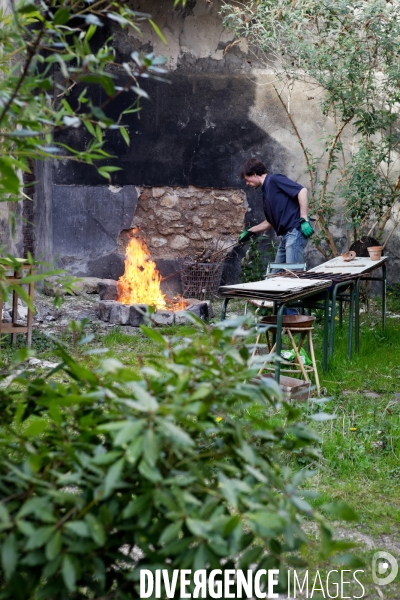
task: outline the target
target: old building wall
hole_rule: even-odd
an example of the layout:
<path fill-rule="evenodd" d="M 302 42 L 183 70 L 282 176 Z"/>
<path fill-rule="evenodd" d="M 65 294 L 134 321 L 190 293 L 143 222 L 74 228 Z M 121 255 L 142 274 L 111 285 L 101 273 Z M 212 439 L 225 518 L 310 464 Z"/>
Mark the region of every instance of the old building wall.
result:
<path fill-rule="evenodd" d="M 232 51 L 224 54 L 224 50 L 234 37 L 224 31 L 216 2 L 212 7 L 202 0 L 189 0 L 184 8 L 174 9 L 172 1 L 162 6 L 157 2 L 131 3 L 132 8 L 151 13 L 167 37 L 168 46 L 163 45 L 150 26 L 144 26 L 142 38 L 134 32 L 124 30 L 115 40 L 116 51 L 121 59 L 128 60 L 133 50 L 161 53 L 167 56 L 169 84 L 151 80 L 142 82 L 151 99 L 143 102 L 140 116 L 132 115 L 124 121 L 132 139 L 129 148 L 116 131 L 107 134 L 106 149 L 119 158 L 109 163 L 121 166 L 122 170 L 112 174 L 112 184 L 123 188 L 134 186 L 141 188 L 135 218 L 161 272 L 177 270 L 181 258 L 197 253 L 199 245 L 211 244 L 226 236 L 232 244 L 246 225 L 264 220 L 259 194 L 245 189 L 238 177 L 238 168 L 251 153 L 261 157 L 276 171 L 289 171 L 287 175 L 297 178 L 302 172 L 295 153 L 285 139 L 283 145 L 276 132 L 286 130 L 284 113 L 277 113 L 273 91 L 269 88 L 260 96 L 257 75 L 251 76 L 253 67 L 246 47 L 236 45 Z M 106 187 L 94 169 L 78 163 L 56 163 L 53 169 L 53 185 L 56 195 L 62 189 L 72 188 L 77 202 L 87 186 L 98 189 Z M 85 259 L 80 248 L 69 246 L 67 256 L 63 237 L 56 226 L 53 235 L 53 249 L 59 265 L 73 270 L 79 262 L 79 274 L 95 275 L 92 254 L 98 252 L 103 264 L 115 269 L 115 261 L 108 261 L 95 240 Z M 240 271 L 240 252 L 234 252 L 225 270 L 224 281 L 238 280 Z M 107 109 L 114 116 L 128 103 L 127 97 L 121 97 Z M 78 133 L 82 144 L 86 141 L 87 132 L 73 130 L 63 140 L 66 144 L 74 142 Z M 119 241 L 115 239 L 112 255 L 118 254 Z M 157 196 L 160 187 L 167 190 L 163 196 Z M 203 216 L 208 196 L 212 200 Z M 166 207 L 165 202 L 174 202 L 176 207 Z M 218 196 L 228 198 L 228 202 L 217 200 Z M 114 196 L 112 201 L 118 204 L 120 196 Z M 107 276 L 115 277 L 117 273 L 108 271 Z M 101 90 L 92 90 L 94 95 L 101 94 Z"/>
<path fill-rule="evenodd" d="M 242 162 L 250 156 L 260 157 L 270 172 L 281 172 L 307 187 L 309 182 L 301 148 L 273 88 L 274 76 L 243 42 L 233 44 L 233 34 L 223 28 L 220 12 L 221 1 L 187 0 L 185 7 L 174 7 L 173 0 L 161 3 L 157 0 L 130 0 L 129 5 L 136 10 L 152 14 L 154 21 L 167 38 L 166 46 L 148 23 L 141 23 L 142 35 L 128 29 L 118 30 L 114 43 L 118 56 L 129 62 L 131 51 L 152 52 L 167 56 L 168 84 L 151 79 L 141 82 L 151 99 L 143 100 L 141 114 L 130 114 L 124 121 L 132 140 L 129 148 L 116 130 L 107 134 L 105 149 L 116 157 L 105 163 L 120 166 L 122 170 L 112 174 L 112 185 L 123 190 L 139 189 L 136 212 L 127 226 L 116 220 L 111 234 L 105 211 L 101 218 L 93 219 L 82 247 L 76 234 L 66 246 L 65 234 L 56 223 L 62 195 L 68 189 L 68 209 L 74 212 L 74 204 L 87 207 L 86 216 L 93 210 L 93 199 L 96 195 L 102 202 L 107 196 L 117 212 L 123 210 L 122 198 L 125 192 L 109 196 L 107 184 L 92 166 L 64 162 L 53 165 L 53 254 L 59 265 L 83 275 L 117 276 L 121 266 L 121 232 L 138 223 L 156 261 L 162 271 L 176 271 L 183 256 L 195 252 L 196 218 L 201 219 L 202 205 L 197 203 L 192 211 L 186 195 L 196 188 L 196 197 L 224 195 L 230 198 L 237 191 L 241 201 L 239 214 L 224 213 L 217 205 L 209 205 L 207 236 L 210 242 L 219 238 L 228 221 L 232 240 L 245 224 L 252 225 L 264 219 L 260 190 L 246 190 L 237 173 Z M 291 109 L 306 146 L 318 157 L 324 154 L 322 137 L 332 130 L 332 124 L 322 116 L 318 106 L 318 91 L 298 82 L 292 92 Z M 240 277 L 240 251 L 236 251 L 225 269 L 224 280 L 231 282 Z M 63 142 L 85 144 L 89 139 L 88 132 L 81 127 L 62 135 Z M 106 109 L 114 117 L 135 98 L 122 95 Z M 321 262 L 321 255 L 309 244 L 306 251 L 307 261 L 310 266 Z M 347 245 L 338 215 L 334 235 L 341 240 L 345 250 Z M 101 245 L 96 230 L 107 229 L 107 244 Z M 92 96 L 99 100 L 103 91 L 92 87 Z M 397 235 L 391 240 L 391 248 L 399 248 Z M 81 93 L 77 85 L 70 96 Z M 163 202 L 175 202 L 175 206 L 165 206 Z M 157 197 L 160 188 L 167 191 Z M 95 195 L 88 198 L 88 188 Z M 187 228 L 191 222 L 191 238 Z M 105 38 L 112 32 L 103 31 Z"/>
<path fill-rule="evenodd" d="M 52 223 L 53 255 L 58 266 L 79 276 L 88 275 L 102 278 L 119 277 L 123 272 L 123 255 L 118 252 L 118 241 L 121 231 L 131 228 L 137 204 L 137 191 L 134 185 L 121 187 L 109 185 L 102 186 L 52 185 Z"/>

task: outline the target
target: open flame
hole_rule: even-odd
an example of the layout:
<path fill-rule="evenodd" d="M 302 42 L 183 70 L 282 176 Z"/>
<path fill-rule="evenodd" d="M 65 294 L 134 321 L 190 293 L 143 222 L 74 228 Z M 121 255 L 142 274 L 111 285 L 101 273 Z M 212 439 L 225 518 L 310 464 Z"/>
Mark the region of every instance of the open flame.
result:
<path fill-rule="evenodd" d="M 161 291 L 160 285 L 162 278 L 154 263 L 150 258 L 150 253 L 144 240 L 132 236 L 126 250 L 125 267 L 124 275 L 119 278 L 118 283 L 118 301 L 124 304 L 147 304 L 158 309 L 167 309 L 173 311 L 184 310 L 189 304 L 180 296 L 177 298 L 171 299 L 167 302 L 164 295 Z"/>
<path fill-rule="evenodd" d="M 133 237 L 130 241 L 126 249 L 125 270 L 124 275 L 119 278 L 118 283 L 118 301 L 124 304 L 146 304 L 160 308 L 166 308 L 165 296 L 161 293 L 160 283 L 162 278 L 154 263 L 150 258 L 150 253 L 144 240 Z"/>

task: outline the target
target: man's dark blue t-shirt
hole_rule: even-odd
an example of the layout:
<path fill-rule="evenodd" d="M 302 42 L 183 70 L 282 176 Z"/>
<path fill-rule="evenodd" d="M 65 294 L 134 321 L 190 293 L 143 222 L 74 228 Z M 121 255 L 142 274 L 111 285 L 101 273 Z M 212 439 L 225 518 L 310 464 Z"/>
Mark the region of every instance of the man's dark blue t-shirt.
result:
<path fill-rule="evenodd" d="M 281 174 L 271 174 L 266 176 L 262 187 L 263 199 L 263 206 L 266 219 L 272 226 L 278 236 L 284 235 L 289 231 L 295 228 L 300 229 L 300 209 L 297 196 L 300 191 L 304 187 Z"/>

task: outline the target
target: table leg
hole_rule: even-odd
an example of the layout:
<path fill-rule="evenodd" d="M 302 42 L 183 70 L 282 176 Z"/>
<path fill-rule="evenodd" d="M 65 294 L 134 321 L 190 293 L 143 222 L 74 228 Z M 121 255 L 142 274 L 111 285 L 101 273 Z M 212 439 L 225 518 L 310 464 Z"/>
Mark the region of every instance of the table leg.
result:
<path fill-rule="evenodd" d="M 386 264 L 384 261 L 382 264 L 382 328 L 385 329 L 386 323 L 386 285 L 387 279 Z"/>
<path fill-rule="evenodd" d="M 355 348 L 356 352 L 359 352 L 359 340 L 360 318 L 360 296 L 361 278 L 358 278 L 356 282 L 355 293 Z"/>
<path fill-rule="evenodd" d="M 329 356 L 332 357 L 333 355 L 334 343 L 334 336 L 335 320 L 336 310 L 337 292 L 342 288 L 346 288 L 350 285 L 351 288 L 350 299 L 351 312 L 349 326 L 349 339 L 348 352 L 349 358 L 351 358 L 352 348 L 353 317 L 354 295 L 354 281 L 344 281 L 346 282 L 337 283 L 334 287 L 332 294 L 331 311 L 330 343 L 329 346 Z"/>
<path fill-rule="evenodd" d="M 349 326 L 348 349 L 348 356 L 350 360 L 352 357 L 352 349 L 353 327 L 354 304 L 355 290 L 355 286 L 354 282 L 351 282 L 350 289 L 350 299 L 349 322 Z"/>
<path fill-rule="evenodd" d="M 286 304 L 282 304 L 279 308 L 277 315 L 276 341 L 276 351 L 275 374 L 275 379 L 279 384 L 280 380 L 280 363 L 281 359 L 282 339 L 282 330 L 283 312 Z"/>
<path fill-rule="evenodd" d="M 308 330 L 307 335 L 309 343 L 311 358 L 312 366 L 314 374 L 316 386 L 317 394 L 319 397 L 321 392 L 320 384 L 317 367 L 316 363 L 314 350 L 312 338 L 312 334 L 313 328 L 312 328 Z"/>
<path fill-rule="evenodd" d="M 328 351 L 328 347 L 329 339 L 328 341 L 329 333 L 329 293 L 326 289 L 325 293 L 324 308 L 324 326 L 323 349 L 323 355 L 322 366 L 323 372 L 326 372 L 327 368 Z M 311 314 L 311 309 L 310 312 Z"/>
<path fill-rule="evenodd" d="M 26 335 L 27 348 L 29 349 L 31 347 L 32 337 L 33 311 L 30 307 L 29 307 L 28 306 L 27 323 L 28 331 Z M 34 284 L 32 281 L 29 285 L 29 297 L 32 304 L 33 306 L 34 298 Z M 33 270 L 31 268 L 30 272 L 31 276 L 33 274 Z"/>
<path fill-rule="evenodd" d="M 331 317 L 330 315 L 331 320 L 330 325 L 329 348 L 329 356 L 331 359 L 333 355 L 334 345 L 334 332 L 335 322 L 336 306 L 336 302 L 337 286 L 334 286 L 333 293 L 332 291 L 331 310 Z"/>
<path fill-rule="evenodd" d="M 14 327 L 17 323 L 18 315 L 18 295 L 16 290 L 14 289 L 12 292 L 12 324 Z M 11 341 L 12 345 L 16 344 L 17 340 L 17 334 L 12 332 L 11 337 Z M 16 271 L 14 271 L 14 276 L 15 278 L 19 277 L 19 273 L 16 269 Z"/>
<path fill-rule="evenodd" d="M 220 319 L 221 321 L 225 320 L 226 316 L 227 307 L 229 302 L 230 298 L 225 298 L 222 305 L 221 310 L 221 314 Z"/>

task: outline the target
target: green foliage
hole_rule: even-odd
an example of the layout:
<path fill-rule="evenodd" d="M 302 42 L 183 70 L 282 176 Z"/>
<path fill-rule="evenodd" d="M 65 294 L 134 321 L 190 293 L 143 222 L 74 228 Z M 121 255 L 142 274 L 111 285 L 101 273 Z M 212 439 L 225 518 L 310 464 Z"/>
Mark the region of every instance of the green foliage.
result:
<path fill-rule="evenodd" d="M 400 313 L 400 283 L 394 283 L 389 285 L 387 289 L 387 305 L 389 310 L 394 312 Z"/>
<path fill-rule="evenodd" d="M 273 259 L 273 255 L 271 251 L 263 252 L 260 247 L 261 238 L 257 237 L 253 237 L 250 241 L 248 248 L 241 262 L 241 276 L 242 282 L 260 281 L 264 278 L 268 262 L 269 262 Z"/>
<path fill-rule="evenodd" d="M 29 159 L 71 159 L 89 164 L 109 158 L 110 154 L 103 150 L 103 134 L 109 130 L 119 130 L 125 142 L 129 145 L 129 132 L 120 124 L 124 116 L 139 109 L 137 98 L 148 96 L 139 86 L 140 77 L 158 77 L 164 72 L 161 66 L 166 60 L 151 54 L 144 56 L 132 51 L 129 63 L 119 64 L 111 38 L 99 45 L 101 30 L 107 25 L 116 36 L 120 28 L 133 27 L 137 32 L 140 21 L 149 20 L 150 16 L 133 11 L 125 4 L 98 1 L 95 5 L 74 0 L 61 8 L 56 0 L 35 4 L 22 1 L 10 4 L 12 11 L 10 15 L 1 17 L 0 40 L 2 47 L 0 66 L 3 76 L 0 81 L 0 125 L 2 133 L 0 200 L 6 195 L 19 199 L 21 182 L 17 175 L 18 168 L 29 173 Z M 57 141 L 53 134 L 83 127 L 87 130 L 88 141 L 85 148 L 69 146 Z M 132 97 L 115 123 L 107 114 L 107 105 L 120 95 L 128 93 Z M 96 104 L 90 92 L 94 84 L 103 87 L 101 103 Z M 97 169 L 107 179 L 117 167 L 103 165 Z M 76 86 L 79 91 L 78 102 L 71 103 L 68 98 L 71 89 Z"/>
<path fill-rule="evenodd" d="M 394 198 L 400 199 L 400 190 L 395 189 L 389 180 L 383 176 L 380 170 L 380 164 L 388 157 L 382 151 L 371 144 L 362 145 L 347 169 L 346 179 L 342 187 L 342 195 L 345 200 L 345 213 L 350 223 L 358 227 L 371 213 L 375 215 L 376 220 L 380 221 L 387 209 L 391 207 Z"/>
<path fill-rule="evenodd" d="M 26 259 L 16 258 L 9 254 L 1 255 L 0 262 L 0 291 L 3 301 L 9 300 L 9 294 L 15 291 L 22 300 L 33 310 L 33 306 L 27 290 L 22 286 L 42 280 L 47 276 L 64 272 L 60 270 L 48 270 L 46 274 L 33 272 L 34 266 L 41 266 L 45 263 L 36 262 L 29 252 Z M 70 289 L 70 278 L 66 277 L 66 289 Z M 4 249 L 0 247 L 0 255 Z"/>
<path fill-rule="evenodd" d="M 143 368 L 141 377 L 114 359 L 105 359 L 96 370 L 74 359 L 59 343 L 57 352 L 61 363 L 59 372 L 47 378 L 33 377 L 24 371 L 1 391 L 2 424 L 0 432 L 0 532 L 1 554 L 0 595 L 1 599 L 84 598 L 112 597 L 123 600 L 137 597 L 140 568 L 220 568 L 231 569 L 240 555 L 240 569 L 256 562 L 259 568 L 280 567 L 282 576 L 308 538 L 303 526 L 304 517 L 318 521 L 321 530 L 323 557 L 340 551 L 322 515 L 310 506 L 301 484 L 312 474 L 305 470 L 294 474 L 286 465 L 289 456 L 317 457 L 315 432 L 299 420 L 299 410 L 280 399 L 280 393 L 273 380 L 254 379 L 259 365 L 253 362 L 245 339 L 253 333 L 242 318 L 210 328 L 193 318 L 200 330 L 187 331 L 170 339 L 145 327 L 143 331 L 157 337 L 165 359 Z M 79 343 L 87 356 L 91 356 L 83 338 Z M 267 416 L 271 408 L 276 413 L 273 419 Z M 342 504 L 339 516 L 347 518 Z"/>
<path fill-rule="evenodd" d="M 376 235 L 381 234 L 399 197 L 399 185 L 394 168 L 399 145 L 398 126 L 399 76 L 400 26 L 398 1 L 371 0 L 349 4 L 346 0 L 337 0 L 327 3 L 316 0 L 262 0 L 248 5 L 224 5 L 225 23 L 233 28 L 238 36 L 245 37 L 254 44 L 256 52 L 267 57 L 268 64 L 274 68 L 279 81 L 276 91 L 297 136 L 306 161 L 311 197 L 311 209 L 317 217 L 320 232 L 312 239 L 322 254 L 337 253 L 335 242 L 330 231 L 335 215 L 336 185 L 330 182 L 332 173 L 336 174 L 342 196 L 346 198 L 346 219 L 356 232 L 360 228 L 366 232 L 374 225 L 377 229 Z M 330 124 L 324 135 L 325 151 L 322 159 L 315 157 L 295 125 L 296 117 L 288 107 L 293 86 L 296 81 L 317 85 L 322 115 L 329 118 Z M 344 132 L 351 127 L 351 136 L 344 136 Z"/>
<path fill-rule="evenodd" d="M 105 133 L 114 130 L 119 131 L 126 144 L 130 143 L 129 132 L 122 122 L 125 116 L 140 109 L 139 98 L 148 96 L 140 86 L 140 79 L 150 77 L 162 80 L 164 57 L 156 57 L 152 54 L 142 55 L 135 51 L 131 53 L 129 62 L 119 63 L 113 45 L 113 38 L 123 28 L 130 27 L 139 32 L 138 23 L 151 19 L 149 15 L 132 11 L 126 3 L 99 1 L 93 3 L 89 1 L 71 0 L 64 6 L 57 0 L 40 0 L 36 3 L 19 0 L 9 2 L 10 14 L 0 13 L 0 123 L 1 139 L 0 162 L 0 202 L 22 200 L 24 183 L 20 173 L 30 173 L 32 162 L 38 160 L 72 160 L 96 166 L 99 174 L 109 180 L 119 167 L 103 163 L 113 157 L 103 149 Z M 4 282 L 8 267 L 14 269 L 17 263 L 10 255 L 0 266 L 0 292 L 4 298 L 10 289 L 15 288 L 29 306 L 29 299 L 21 286 L 23 282 Z M 116 121 L 108 116 L 107 106 L 121 95 L 126 95 L 126 101 Z M 60 135 L 68 130 L 85 129 L 86 144 L 82 147 L 82 136 L 69 136 L 69 146 L 61 141 Z M 102 29 L 112 31 L 111 36 L 101 43 Z M 91 93 L 94 85 L 102 87 L 102 93 L 97 95 Z M 77 98 L 70 102 L 70 93 L 73 88 L 78 91 Z M 37 274 L 32 277 L 38 281 L 45 276 Z M 28 256 L 28 264 L 34 264 L 32 258 Z M 150 20 L 158 35 L 162 35 Z"/>
<path fill-rule="evenodd" d="M 387 291 L 389 295 L 394 295 L 396 299 L 399 299 L 400 297 L 400 283 L 394 283 L 387 286 Z"/>

